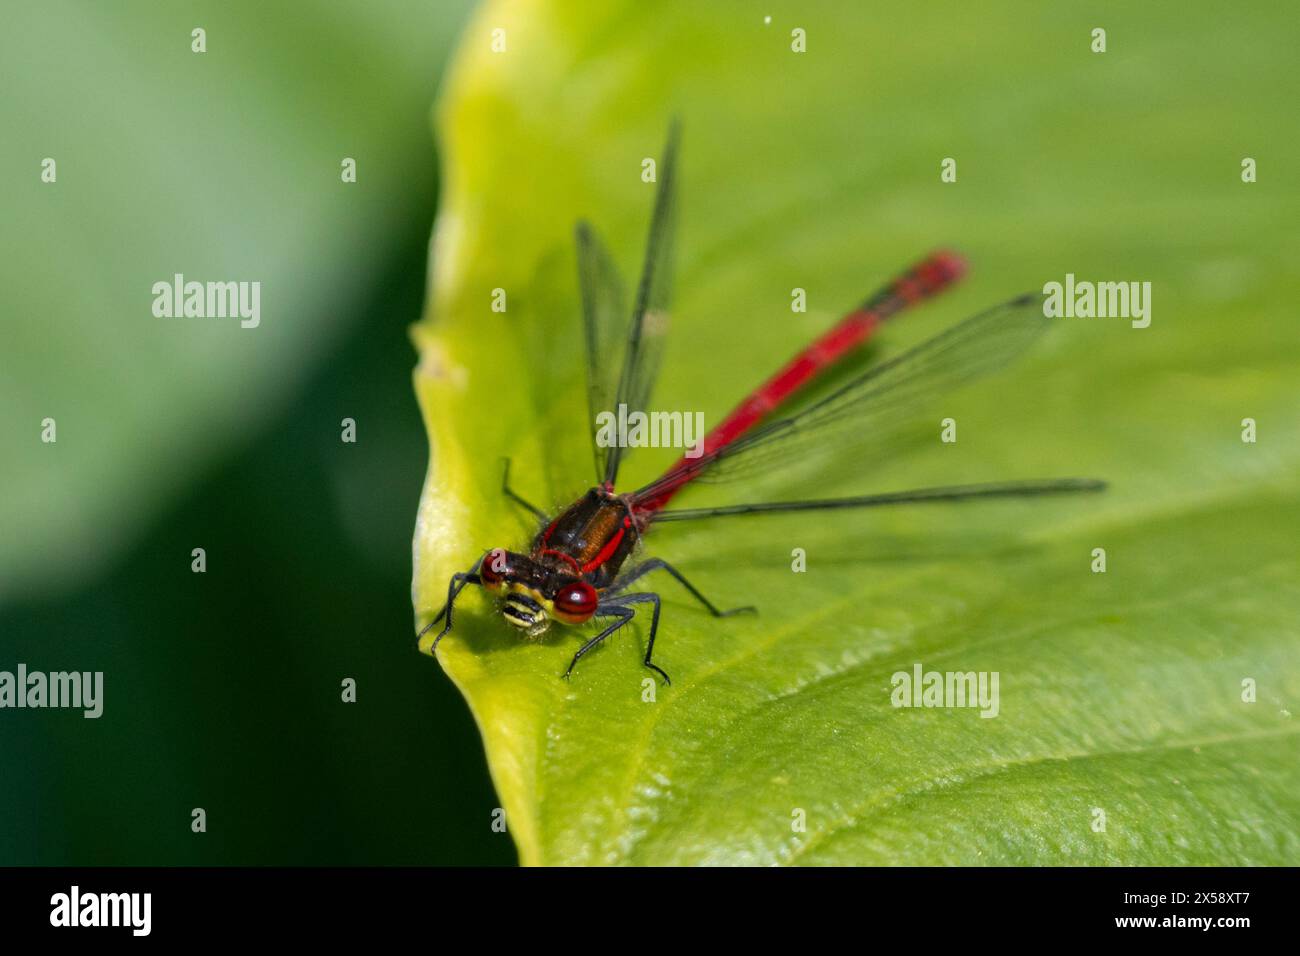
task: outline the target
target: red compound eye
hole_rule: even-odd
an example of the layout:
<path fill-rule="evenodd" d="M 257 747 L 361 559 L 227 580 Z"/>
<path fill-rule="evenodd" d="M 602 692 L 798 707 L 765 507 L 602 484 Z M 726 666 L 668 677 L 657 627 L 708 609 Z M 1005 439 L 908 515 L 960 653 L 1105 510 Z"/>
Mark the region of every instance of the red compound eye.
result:
<path fill-rule="evenodd" d="M 505 573 L 509 571 L 509 567 L 506 552 L 500 549 L 493 549 L 484 559 L 481 563 L 478 572 L 479 577 L 484 586 L 491 587 L 498 586 L 503 582 Z"/>
<path fill-rule="evenodd" d="M 580 621 L 591 617 L 597 609 L 598 599 L 595 589 L 587 582 L 579 580 L 563 585 L 556 594 L 553 600 L 554 609 L 566 618 Z"/>

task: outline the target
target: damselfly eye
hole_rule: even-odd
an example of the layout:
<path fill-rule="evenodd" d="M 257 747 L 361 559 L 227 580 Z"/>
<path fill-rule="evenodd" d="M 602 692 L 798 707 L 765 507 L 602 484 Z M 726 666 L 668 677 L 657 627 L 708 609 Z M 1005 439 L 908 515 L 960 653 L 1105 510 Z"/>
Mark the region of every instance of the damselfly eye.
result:
<path fill-rule="evenodd" d="M 504 579 L 504 575 L 508 568 L 506 553 L 500 549 L 493 549 L 481 562 L 478 573 L 483 585 L 490 588 L 500 585 Z"/>
<path fill-rule="evenodd" d="M 554 609 L 566 618 L 580 621 L 589 618 L 597 609 L 598 599 L 595 589 L 585 581 L 578 580 L 563 585 L 556 594 L 553 600 Z"/>

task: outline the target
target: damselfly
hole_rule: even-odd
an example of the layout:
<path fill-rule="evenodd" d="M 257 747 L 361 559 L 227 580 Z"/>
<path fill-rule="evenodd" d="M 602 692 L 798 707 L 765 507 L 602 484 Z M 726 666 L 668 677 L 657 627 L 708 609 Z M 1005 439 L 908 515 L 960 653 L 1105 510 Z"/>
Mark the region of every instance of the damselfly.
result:
<path fill-rule="evenodd" d="M 637 608 L 648 608 L 651 616 L 643 664 L 668 681 L 668 675 L 652 661 L 662 605 L 659 594 L 629 589 L 652 572 L 666 572 L 716 618 L 754 610 L 751 606 L 722 611 L 668 562 L 654 557 L 623 571 L 651 524 L 739 515 L 830 510 L 990 498 L 1018 498 L 1104 489 L 1104 481 L 1071 478 L 938 487 L 840 498 L 763 502 L 684 510 L 665 510 L 668 501 L 689 482 L 735 476 L 832 441 L 837 454 L 859 454 L 894 422 L 929 398 L 996 369 L 1025 349 L 1048 325 L 1040 294 L 1022 295 L 976 315 L 888 361 L 857 374 L 830 393 L 783 417 L 772 418 L 798 391 L 866 339 L 888 318 L 946 288 L 964 273 L 962 260 L 946 252 L 932 254 L 878 291 L 748 396 L 707 436 L 695 457 L 684 457 L 657 479 L 628 493 L 615 490 L 625 445 L 596 442 L 594 421 L 610 409 L 647 410 L 665 337 L 674 232 L 677 126 L 666 143 L 634 309 L 623 309 L 618 275 L 608 252 L 588 223 L 578 222 L 575 236 L 585 335 L 588 399 L 598 484 L 554 518 L 510 489 L 508 461 L 502 492 L 537 517 L 541 526 L 527 553 L 498 548 L 486 552 L 466 571 L 451 576 L 445 605 L 419 633 L 421 650 L 431 655 L 452 627 L 455 601 L 466 585 L 479 585 L 501 596 L 500 614 L 529 638 L 543 634 L 554 619 L 574 626 L 596 619 L 613 619 L 579 647 L 562 676 L 568 678 L 582 657 L 633 619 Z M 434 638 L 425 636 L 445 616 L 445 625 Z M 621 344 L 622 362 L 606 361 Z"/>

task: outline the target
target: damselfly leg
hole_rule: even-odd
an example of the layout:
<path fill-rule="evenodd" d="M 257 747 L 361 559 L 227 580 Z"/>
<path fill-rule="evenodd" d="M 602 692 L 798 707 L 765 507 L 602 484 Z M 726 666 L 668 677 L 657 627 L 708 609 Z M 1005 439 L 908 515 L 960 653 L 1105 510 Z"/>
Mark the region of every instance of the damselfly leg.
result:
<path fill-rule="evenodd" d="M 606 591 L 596 613 L 597 617 L 615 616 L 619 619 L 584 644 L 575 655 L 563 676 L 567 679 L 578 661 L 590 650 L 630 621 L 635 613 L 629 605 L 647 603 L 654 605 L 644 665 L 662 676 L 666 684 L 671 684 L 671 680 L 663 670 L 652 662 L 653 647 L 657 632 L 662 601 L 658 594 L 650 592 L 622 593 L 636 581 L 657 570 L 664 570 L 676 580 L 715 617 L 726 617 L 743 612 L 757 612 L 755 607 L 747 606 L 721 610 L 710 601 L 673 566 L 662 559 L 654 558 L 644 562 L 621 577 Z"/>
<path fill-rule="evenodd" d="M 454 603 L 461 591 L 469 584 L 479 585 L 482 583 L 477 572 L 487 554 L 479 558 L 468 571 L 454 573 L 449 582 L 447 600 L 444 606 L 418 634 L 417 639 L 425 653 L 433 654 L 439 642 L 452 629 Z M 423 636 L 445 616 L 446 624 L 429 645 L 426 650 L 423 646 Z"/>
<path fill-rule="evenodd" d="M 509 482 L 511 459 L 507 457 L 504 461 L 504 468 L 502 482 L 502 493 L 507 497 L 523 507 L 537 517 L 542 523 L 546 523 L 550 516 L 545 512 L 522 497 L 511 488 Z"/>
<path fill-rule="evenodd" d="M 633 583 L 642 577 L 657 570 L 663 570 L 675 579 L 715 617 L 726 617 L 745 612 L 756 613 L 758 608 L 751 606 L 744 606 L 730 609 L 725 611 L 721 610 L 710 601 L 673 566 L 662 559 L 655 558 L 646 561 L 631 570 L 613 585 L 607 593 L 612 596 L 623 592 Z"/>
<path fill-rule="evenodd" d="M 661 603 L 659 594 L 648 592 L 638 592 L 632 594 L 618 595 L 601 602 L 596 612 L 596 617 L 617 617 L 616 621 L 589 640 L 577 651 L 562 677 L 567 680 L 580 659 L 605 639 L 635 618 L 635 612 L 631 605 L 640 604 L 651 604 L 653 608 L 646 653 L 642 664 L 661 676 L 666 684 L 671 684 L 671 680 L 666 672 L 651 661 L 660 617 Z"/>
<path fill-rule="evenodd" d="M 580 659 L 606 638 L 632 620 L 635 615 L 634 611 L 619 604 L 612 603 L 598 606 L 595 618 L 616 617 L 615 621 L 595 636 L 584 643 L 575 654 L 565 672 L 561 675 L 563 679 L 567 680 Z"/>

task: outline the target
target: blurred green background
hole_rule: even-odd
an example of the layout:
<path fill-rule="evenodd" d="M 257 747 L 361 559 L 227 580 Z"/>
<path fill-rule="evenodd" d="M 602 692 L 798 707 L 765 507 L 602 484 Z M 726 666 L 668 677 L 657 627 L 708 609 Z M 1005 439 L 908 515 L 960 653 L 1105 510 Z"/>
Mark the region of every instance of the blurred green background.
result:
<path fill-rule="evenodd" d="M 0 233 L 0 488 L 0 669 L 105 671 L 105 714 L 96 721 L 62 710 L 0 712 L 0 864 L 512 863 L 510 838 L 489 828 L 495 801 L 472 719 L 436 664 L 416 655 L 411 634 L 410 531 L 428 453 L 407 374 L 415 359 L 407 329 L 421 311 L 438 173 L 429 115 L 444 63 L 468 14 L 468 2 L 29 3 L 6 2 L 0 49 L 4 218 Z M 236 320 L 154 319 L 150 285 L 177 272 L 193 279 L 262 281 L 262 326 L 243 331 Z M 40 419 L 57 419 L 58 443 L 40 443 Z M 341 418 L 357 420 L 357 444 L 340 443 Z M 357 159 L 358 182 L 340 182 L 342 157 Z M 208 572 L 190 572 L 192 548 L 206 548 Z M 343 678 L 358 681 L 358 703 L 340 702 Z M 193 807 L 208 811 L 207 833 L 190 832 Z M 44 158 L 57 160 L 57 183 L 39 181 Z M 206 30 L 206 53 L 190 50 L 195 27 Z"/>

